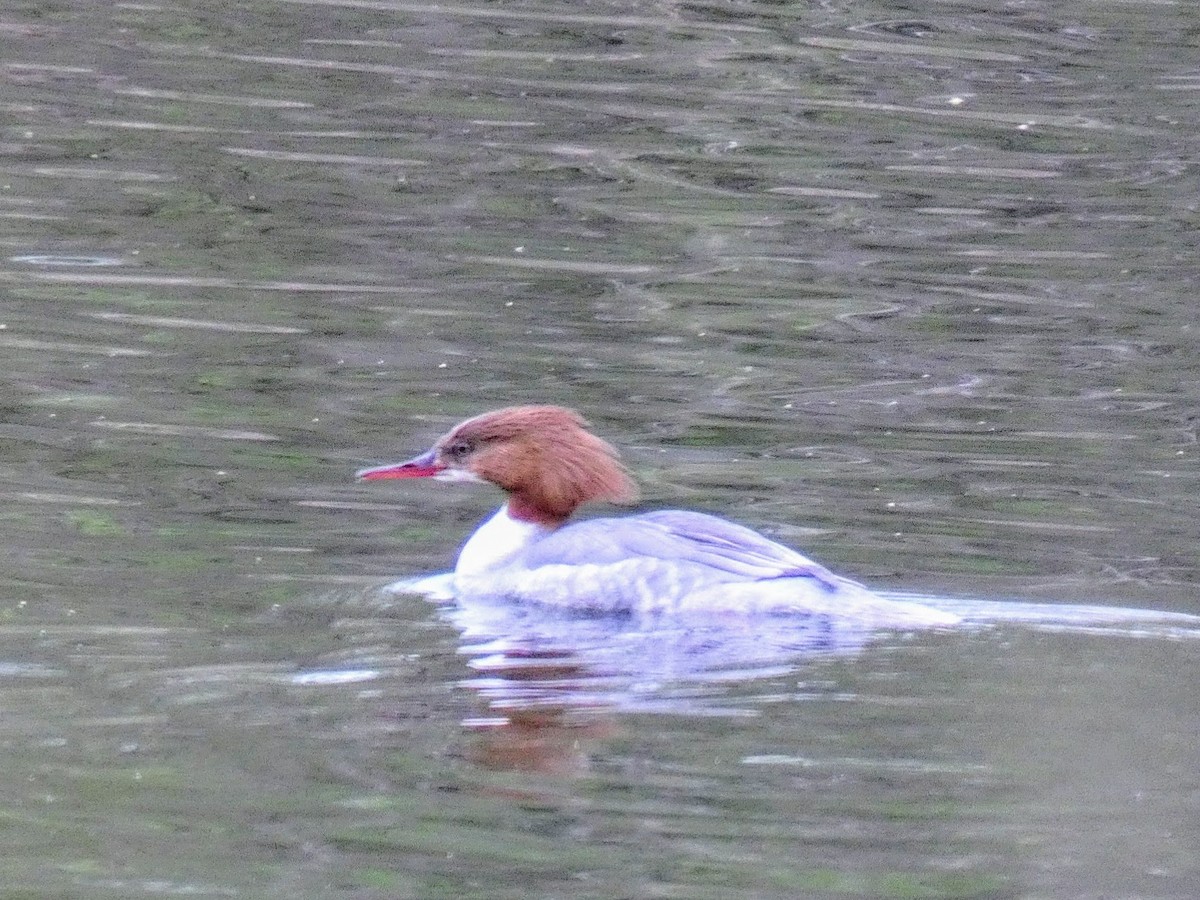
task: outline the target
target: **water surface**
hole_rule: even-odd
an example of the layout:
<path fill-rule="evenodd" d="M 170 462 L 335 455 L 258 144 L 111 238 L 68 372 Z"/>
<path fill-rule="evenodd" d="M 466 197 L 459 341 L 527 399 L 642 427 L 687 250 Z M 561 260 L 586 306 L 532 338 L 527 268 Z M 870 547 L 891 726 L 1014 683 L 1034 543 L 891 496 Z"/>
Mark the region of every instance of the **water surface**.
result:
<path fill-rule="evenodd" d="M 1195 496 L 1196 90 L 1200 90 L 1187 3 L 985 4 L 429 3 L 284 1 L 13 5 L 0 12 L 0 344 L 2 359 L 0 674 L 4 896 L 401 897 L 1189 897 L 1200 881 L 1195 627 L 1159 614 L 1199 614 Z M 640 636 L 577 621 L 538 646 L 475 631 L 452 611 L 382 587 L 399 577 L 442 570 L 496 496 L 468 485 L 354 485 L 354 469 L 418 450 L 466 414 L 525 400 L 575 405 L 625 452 L 651 506 L 720 510 L 879 588 L 967 601 L 1052 604 L 951 631 L 908 636 L 737 631 Z"/>

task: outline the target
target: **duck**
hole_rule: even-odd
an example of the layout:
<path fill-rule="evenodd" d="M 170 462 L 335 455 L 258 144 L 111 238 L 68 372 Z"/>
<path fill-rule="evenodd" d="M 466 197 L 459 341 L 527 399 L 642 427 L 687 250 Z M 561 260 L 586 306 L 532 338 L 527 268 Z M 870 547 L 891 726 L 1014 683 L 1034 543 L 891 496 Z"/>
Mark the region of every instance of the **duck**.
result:
<path fill-rule="evenodd" d="M 581 505 L 598 502 L 626 505 L 636 502 L 638 489 L 613 446 L 595 434 L 577 411 L 557 405 L 518 405 L 486 412 L 458 423 L 424 452 L 406 461 L 365 468 L 355 474 L 359 481 L 426 478 L 438 481 L 486 482 L 502 490 L 506 501 L 463 543 L 452 573 L 452 593 L 460 599 L 500 599 L 582 614 L 691 619 L 702 617 L 818 616 L 866 628 L 911 629 L 950 627 L 960 622 L 955 614 L 912 601 L 887 598 L 752 529 L 705 512 L 672 509 L 572 520 Z"/>

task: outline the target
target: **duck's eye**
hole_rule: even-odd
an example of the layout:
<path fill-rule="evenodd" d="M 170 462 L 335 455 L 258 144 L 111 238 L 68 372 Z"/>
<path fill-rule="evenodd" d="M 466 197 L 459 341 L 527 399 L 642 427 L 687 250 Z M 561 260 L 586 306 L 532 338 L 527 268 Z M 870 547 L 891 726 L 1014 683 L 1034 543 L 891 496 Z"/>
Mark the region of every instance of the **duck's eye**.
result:
<path fill-rule="evenodd" d="M 444 453 L 450 458 L 455 461 L 460 461 L 466 457 L 471 453 L 472 449 L 471 445 L 465 441 L 457 441 L 450 444 L 444 449 Z"/>

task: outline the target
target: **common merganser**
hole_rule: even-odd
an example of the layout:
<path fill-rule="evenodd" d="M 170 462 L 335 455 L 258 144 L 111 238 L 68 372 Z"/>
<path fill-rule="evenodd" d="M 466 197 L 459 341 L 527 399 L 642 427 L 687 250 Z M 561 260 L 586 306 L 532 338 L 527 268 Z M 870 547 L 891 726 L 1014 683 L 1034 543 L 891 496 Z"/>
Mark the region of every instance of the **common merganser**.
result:
<path fill-rule="evenodd" d="M 800 554 L 745 527 L 700 512 L 671 510 L 566 523 L 576 508 L 587 501 L 633 502 L 638 492 L 613 447 L 587 430 L 589 424 L 575 411 L 557 406 L 527 405 L 488 412 L 460 423 L 422 454 L 404 462 L 363 469 L 356 474 L 359 480 L 414 478 L 492 482 L 507 493 L 507 502 L 468 539 L 459 554 L 453 576 L 454 593 L 461 598 L 509 598 L 589 613 L 664 614 L 715 613 L 820 614 L 881 628 L 915 628 L 953 625 L 959 621 L 956 615 L 914 603 L 885 599 Z"/>

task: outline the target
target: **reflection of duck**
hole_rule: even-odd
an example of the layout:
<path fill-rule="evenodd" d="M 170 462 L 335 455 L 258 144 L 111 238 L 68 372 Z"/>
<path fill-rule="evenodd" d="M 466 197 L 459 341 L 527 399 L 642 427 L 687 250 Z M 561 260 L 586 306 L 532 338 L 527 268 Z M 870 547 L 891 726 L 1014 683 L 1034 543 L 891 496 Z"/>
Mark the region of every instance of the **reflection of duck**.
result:
<path fill-rule="evenodd" d="M 359 479 L 422 478 L 492 482 L 508 493 L 507 502 L 469 538 L 459 554 L 453 578 L 453 592 L 460 597 L 506 597 L 588 613 L 663 614 L 721 613 L 814 614 L 850 620 L 867 627 L 912 628 L 952 625 L 959 619 L 952 614 L 910 602 L 885 600 L 859 584 L 834 574 L 810 559 L 751 530 L 704 513 L 670 510 L 566 524 L 576 507 L 588 501 L 630 502 L 637 492 L 612 447 L 588 431 L 586 422 L 574 411 L 554 406 L 519 406 L 486 413 L 457 425 L 428 451 L 408 461 L 359 471 Z"/>

